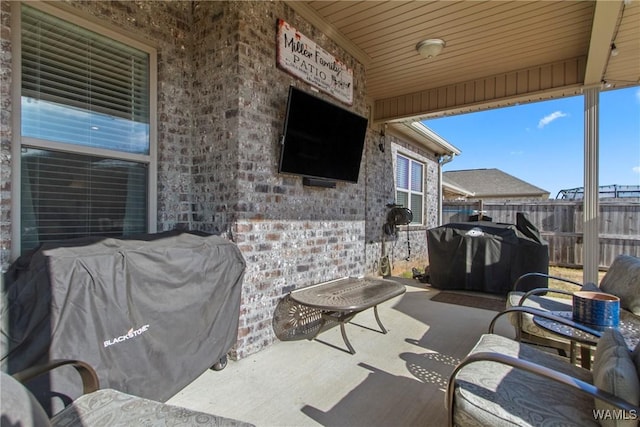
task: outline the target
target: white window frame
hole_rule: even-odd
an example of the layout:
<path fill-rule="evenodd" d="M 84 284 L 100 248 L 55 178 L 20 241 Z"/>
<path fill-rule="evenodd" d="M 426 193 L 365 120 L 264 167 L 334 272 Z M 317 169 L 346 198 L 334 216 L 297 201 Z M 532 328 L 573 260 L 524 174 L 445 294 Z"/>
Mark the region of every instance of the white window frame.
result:
<path fill-rule="evenodd" d="M 394 171 L 395 191 L 394 197 L 397 203 L 397 195 L 399 190 L 400 191 L 408 194 L 407 198 L 409 206 L 405 206 L 413 212 L 416 211 L 415 207 L 411 206 L 411 195 L 419 195 L 421 198 L 420 214 L 421 222 L 413 221 L 409 225 L 424 225 L 425 221 L 424 217 L 425 205 L 425 192 L 426 184 L 425 180 L 426 172 L 426 164 L 404 153 L 398 152 L 396 154 Z M 408 188 L 402 188 L 397 181 L 397 170 L 399 161 L 398 160 L 400 157 L 408 160 L 409 164 L 408 177 L 409 177 Z M 422 169 L 422 178 L 421 185 L 422 191 L 416 191 L 411 189 L 411 177 L 412 168 L 414 163 L 421 165 Z"/>
<path fill-rule="evenodd" d="M 21 26 L 22 6 L 21 2 L 12 2 L 11 7 L 12 48 L 12 112 L 12 173 L 11 258 L 16 259 L 21 253 L 21 162 L 21 149 L 25 146 L 47 150 L 53 150 L 85 155 L 98 156 L 141 163 L 148 165 L 147 232 L 157 232 L 157 52 L 155 48 L 135 38 L 125 35 L 71 12 L 67 7 L 41 2 L 28 2 L 28 6 L 34 8 L 145 52 L 149 54 L 149 154 L 145 155 L 115 151 L 21 136 L 21 90 L 22 86 L 21 69 Z"/>

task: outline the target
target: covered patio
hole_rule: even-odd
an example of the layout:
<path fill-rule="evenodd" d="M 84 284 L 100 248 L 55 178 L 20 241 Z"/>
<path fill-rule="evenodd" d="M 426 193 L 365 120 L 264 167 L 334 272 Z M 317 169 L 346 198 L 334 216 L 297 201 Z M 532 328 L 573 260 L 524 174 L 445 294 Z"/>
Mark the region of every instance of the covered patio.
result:
<path fill-rule="evenodd" d="M 640 1 L 597 1 L 575 2 L 516 1 L 512 2 L 393 2 L 294 1 L 274 2 L 57 2 L 34 5 L 36 11 L 104 32 L 103 37 L 121 39 L 150 53 L 149 78 L 148 157 L 124 156 L 147 166 L 146 209 L 141 221 L 146 232 L 181 229 L 220 233 L 236 243 L 247 261 L 237 342 L 228 366 L 220 372 L 207 371 L 167 402 L 264 426 L 379 426 L 446 425 L 445 390 L 449 373 L 487 329 L 495 311 L 431 301 L 439 292 L 410 279 L 398 279 L 408 287 L 406 293 L 380 305 L 380 317 L 390 333 L 378 334 L 372 310 L 360 314 L 347 327 L 356 355 L 346 352 L 337 327 L 324 333 L 316 341 L 278 342 L 270 326 L 274 307 L 291 290 L 343 276 L 375 275 L 385 241 L 380 237 L 388 203 L 396 200 L 395 168 L 390 142 L 424 159 L 424 187 L 441 188 L 441 164 L 452 159 L 451 152 L 424 143 L 434 136 L 417 122 L 423 119 L 581 94 L 585 95 L 584 188 L 584 281 L 597 281 L 598 251 L 598 92 L 640 84 Z M 317 93 L 317 88 L 282 71 L 276 64 L 276 19 L 285 19 L 354 72 L 354 99 L 348 108 L 369 119 L 359 183 L 339 183 L 337 189 L 308 189 L 297 179 L 277 172 L 287 88 L 292 84 Z M 72 148 L 81 156 L 109 157 L 112 153 L 21 134 L 21 5 L 9 1 L 1 5 L 4 23 L 1 84 L 3 93 L 0 258 L 3 270 L 21 254 L 30 226 L 21 167 L 25 150 L 35 148 L 65 154 Z M 422 235 L 436 220 L 441 197 L 424 192 L 425 221 L 406 227 Z M 435 38 L 444 50 L 427 59 L 416 52 L 417 43 Z M 512 337 L 513 329 L 504 320 L 496 332 Z"/>
<path fill-rule="evenodd" d="M 377 327 L 372 309 L 358 315 L 346 326 L 356 354 L 352 355 L 347 352 L 337 327 L 320 334 L 316 340 L 277 342 L 269 348 L 239 361 L 231 361 L 223 371 L 207 371 L 167 402 L 173 404 L 249 422 L 259 426 L 437 426 L 446 425 L 445 392 L 450 373 L 486 330 L 497 311 L 431 301 L 440 291 L 414 280 L 393 277 L 407 287 L 407 292 L 379 306 L 381 320 L 390 332 L 385 335 L 375 331 Z M 495 332 L 509 337 L 513 337 L 513 329 L 507 321 L 500 320 Z"/>

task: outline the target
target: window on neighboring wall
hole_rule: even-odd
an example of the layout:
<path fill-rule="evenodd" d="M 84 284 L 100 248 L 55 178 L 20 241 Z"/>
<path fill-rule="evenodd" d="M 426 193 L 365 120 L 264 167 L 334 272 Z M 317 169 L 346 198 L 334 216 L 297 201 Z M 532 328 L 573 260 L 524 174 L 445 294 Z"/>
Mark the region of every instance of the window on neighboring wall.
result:
<path fill-rule="evenodd" d="M 423 224 L 423 215 L 424 195 L 423 188 L 424 164 L 404 156 L 398 154 L 396 158 L 396 203 L 412 210 L 413 218 L 412 224 Z"/>
<path fill-rule="evenodd" d="M 23 4 L 21 8 L 21 61 L 20 134 L 21 138 L 20 173 L 20 242 L 22 253 L 43 243 L 94 235 L 117 237 L 154 230 L 155 224 L 152 219 L 155 193 L 152 183 L 155 172 L 152 110 L 155 51 L 134 41 L 101 30 L 72 16 L 45 6 L 46 11 Z"/>

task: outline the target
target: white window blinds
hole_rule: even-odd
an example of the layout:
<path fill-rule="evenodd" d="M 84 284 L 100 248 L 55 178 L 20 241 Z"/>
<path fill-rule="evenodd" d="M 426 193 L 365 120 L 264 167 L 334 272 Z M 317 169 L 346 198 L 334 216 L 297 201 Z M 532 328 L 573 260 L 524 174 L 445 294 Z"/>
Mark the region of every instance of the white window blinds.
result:
<path fill-rule="evenodd" d="M 21 25 L 22 51 L 22 134 L 29 137 L 135 153 L 148 154 L 149 147 L 149 54 L 141 51 L 23 4 Z"/>
<path fill-rule="evenodd" d="M 147 166 L 139 163 L 75 154 L 33 149 L 23 149 L 21 158 L 22 168 L 21 199 L 22 246 L 23 250 L 30 249 L 45 241 L 49 242 L 94 235 L 116 237 L 146 232 L 147 193 Z"/>
<path fill-rule="evenodd" d="M 93 235 L 119 237 L 148 231 L 150 198 L 156 194 L 149 186 L 150 169 L 156 170 L 151 157 L 150 123 L 151 87 L 151 50 L 144 51 L 22 3 L 21 8 L 21 148 L 20 165 L 21 170 L 20 243 L 22 253 L 44 242 L 54 242 Z"/>
<path fill-rule="evenodd" d="M 397 156 L 397 167 L 396 171 L 397 187 L 404 189 L 409 189 L 409 159 L 401 156 Z"/>
<path fill-rule="evenodd" d="M 396 157 L 396 203 L 400 205 L 408 208 L 412 211 L 413 217 L 412 223 L 417 224 L 422 224 L 423 220 L 423 212 L 424 196 L 423 194 L 424 168 L 423 164 L 398 154 Z"/>
<path fill-rule="evenodd" d="M 423 168 L 421 164 L 412 160 L 411 165 L 411 190 L 417 192 L 422 192 L 423 176 L 422 172 Z"/>

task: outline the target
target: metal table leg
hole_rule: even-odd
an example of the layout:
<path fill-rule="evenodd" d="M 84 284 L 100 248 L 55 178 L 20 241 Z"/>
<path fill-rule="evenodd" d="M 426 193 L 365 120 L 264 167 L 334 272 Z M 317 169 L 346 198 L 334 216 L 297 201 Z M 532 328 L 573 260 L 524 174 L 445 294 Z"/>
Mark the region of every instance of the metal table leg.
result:
<path fill-rule="evenodd" d="M 340 322 L 341 333 L 343 338 L 343 340 L 348 348 L 350 350 L 349 351 L 352 355 L 356 353 L 354 349 L 350 343 L 347 337 L 345 329 L 345 323 Z"/>
<path fill-rule="evenodd" d="M 581 359 L 581 366 L 586 369 L 591 369 L 591 347 L 585 344 L 581 344 L 580 347 L 581 355 L 580 353 Z"/>
<path fill-rule="evenodd" d="M 336 312 L 324 312 L 322 315 L 322 320 L 327 321 L 338 322 L 340 326 L 341 334 L 344 342 L 348 349 L 349 353 L 353 355 L 356 353 L 353 347 L 347 337 L 346 333 L 345 324 L 349 322 L 357 313 L 355 312 L 340 313 Z M 318 333 L 321 331 L 319 329 Z"/>
<path fill-rule="evenodd" d="M 385 334 L 388 332 L 384 326 L 381 322 L 381 321 L 378 314 L 377 306 L 378 305 L 374 306 L 374 312 L 375 318 L 380 328 L 382 333 Z"/>

